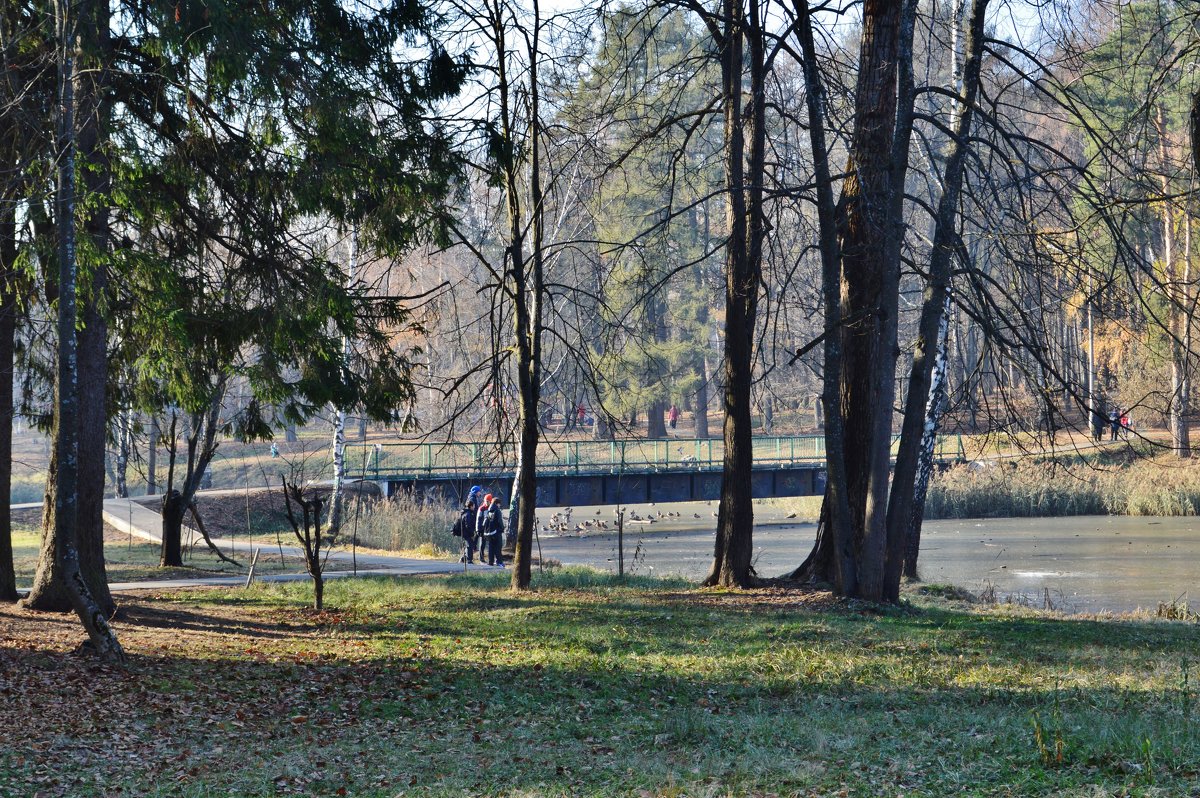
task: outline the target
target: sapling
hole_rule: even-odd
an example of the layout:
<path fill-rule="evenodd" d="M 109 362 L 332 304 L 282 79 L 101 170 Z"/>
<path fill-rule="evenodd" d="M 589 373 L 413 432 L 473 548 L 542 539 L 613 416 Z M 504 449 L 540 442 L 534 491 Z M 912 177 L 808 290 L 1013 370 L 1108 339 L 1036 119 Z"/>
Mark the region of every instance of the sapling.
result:
<path fill-rule="evenodd" d="M 289 483 L 285 477 L 281 477 L 288 521 L 301 545 L 305 560 L 307 570 L 313 580 L 314 590 L 314 608 L 320 611 L 323 607 L 323 576 L 321 554 L 322 539 L 321 532 L 321 513 L 324 502 L 319 496 L 305 497 L 304 489 L 295 483 Z M 293 507 L 293 503 L 301 509 L 302 519 L 298 521 Z"/>

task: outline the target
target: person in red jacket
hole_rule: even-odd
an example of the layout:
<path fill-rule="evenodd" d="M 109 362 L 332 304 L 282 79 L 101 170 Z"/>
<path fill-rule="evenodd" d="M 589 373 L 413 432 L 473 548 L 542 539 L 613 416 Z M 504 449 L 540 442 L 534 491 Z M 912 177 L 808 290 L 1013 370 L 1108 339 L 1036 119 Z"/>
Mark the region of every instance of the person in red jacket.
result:
<path fill-rule="evenodd" d="M 501 503 L 498 497 L 489 494 L 485 499 L 485 505 L 481 507 L 478 517 L 477 532 L 481 540 L 480 549 L 480 561 L 484 562 L 484 554 L 486 550 L 486 564 L 496 566 L 504 567 L 501 552 L 505 524 L 501 510 Z"/>

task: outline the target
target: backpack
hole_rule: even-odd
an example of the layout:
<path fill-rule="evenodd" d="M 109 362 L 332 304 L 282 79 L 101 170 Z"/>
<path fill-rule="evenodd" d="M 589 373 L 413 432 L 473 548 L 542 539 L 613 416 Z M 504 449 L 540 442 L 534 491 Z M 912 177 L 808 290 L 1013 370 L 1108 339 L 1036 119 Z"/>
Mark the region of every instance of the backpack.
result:
<path fill-rule="evenodd" d="M 455 523 L 452 528 L 452 535 L 456 537 L 464 537 L 464 530 L 470 529 L 470 522 L 469 515 L 471 511 L 468 509 L 464 509 Z"/>
<path fill-rule="evenodd" d="M 498 506 L 489 510 L 485 518 L 485 531 L 480 534 L 492 535 L 504 533 L 505 527 L 504 519 Z"/>

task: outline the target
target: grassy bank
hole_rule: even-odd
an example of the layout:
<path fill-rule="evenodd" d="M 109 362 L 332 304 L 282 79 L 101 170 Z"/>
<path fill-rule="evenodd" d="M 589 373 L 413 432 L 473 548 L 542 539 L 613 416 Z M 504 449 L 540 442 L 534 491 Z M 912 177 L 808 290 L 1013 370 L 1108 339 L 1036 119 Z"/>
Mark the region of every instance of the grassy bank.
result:
<path fill-rule="evenodd" d="M 104 551 L 106 572 L 110 583 L 151 580 L 198 578 L 221 576 L 245 575 L 249 564 L 249 556 L 239 551 L 236 556 L 242 568 L 223 561 L 202 545 L 194 549 L 184 547 L 184 568 L 159 568 L 160 545 L 119 533 L 107 527 Z M 18 588 L 28 588 L 32 585 L 41 545 L 40 531 L 29 528 L 15 528 L 12 537 L 15 573 Z M 265 574 L 304 571 L 304 562 L 301 556 L 282 558 L 264 542 L 262 553 L 256 566 L 256 573 Z"/>
<path fill-rule="evenodd" d="M 1200 778 L 1200 742 L 1191 659 L 1196 655 L 1196 626 L 1180 622 L 1068 620 L 938 602 L 887 612 L 837 604 L 823 595 L 697 592 L 680 583 L 617 580 L 590 572 L 569 570 L 539 579 L 536 593 L 510 594 L 503 579 L 457 577 L 415 581 L 340 581 L 328 585 L 326 613 L 306 612 L 306 585 L 262 585 L 249 590 L 165 595 L 131 600 L 116 627 L 133 661 L 128 674 L 100 668 L 69 652 L 81 638 L 75 624 L 0 607 L 0 624 L 9 634 L 0 651 L 0 728 L 17 730 L 21 745 L 0 746 L 0 796 L 50 795 L 655 796 L 813 795 L 1002 796 L 1188 795 Z"/>
<path fill-rule="evenodd" d="M 1200 462 L 1163 455 L 1157 457 L 1100 459 L 1076 457 L 1050 462 L 1024 461 L 1003 462 L 985 467 L 958 466 L 940 474 L 931 482 L 926 511 L 926 518 L 1058 516 L 1096 514 L 1162 516 L 1197 515 L 1200 511 Z"/>

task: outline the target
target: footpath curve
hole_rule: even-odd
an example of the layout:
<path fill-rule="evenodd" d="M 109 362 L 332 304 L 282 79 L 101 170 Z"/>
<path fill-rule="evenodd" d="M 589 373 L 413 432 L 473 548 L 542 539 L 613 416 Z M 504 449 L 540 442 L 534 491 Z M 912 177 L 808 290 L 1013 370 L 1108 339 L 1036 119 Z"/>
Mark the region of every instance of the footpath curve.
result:
<path fill-rule="evenodd" d="M 500 566 L 492 566 L 382 555 L 354 555 L 348 552 L 331 551 L 325 562 L 325 578 L 332 579 L 359 576 L 410 576 L 478 571 L 489 572 L 501 570 Z M 114 498 L 104 500 L 103 511 L 104 520 L 118 531 L 150 542 L 161 543 L 161 515 L 131 499 Z M 152 580 L 109 584 L 110 590 L 118 591 L 246 584 L 246 576 L 222 576 L 190 579 Z M 268 548 L 265 543 L 254 544 L 249 540 L 234 540 L 227 538 L 213 538 L 212 542 L 224 552 L 239 552 L 246 555 L 252 554 L 254 548 Z M 256 575 L 256 581 L 293 581 L 310 579 L 307 573 Z M 185 525 L 183 529 L 183 545 L 203 544 L 203 539 L 197 531 Z M 268 550 L 303 559 L 301 547 L 269 545 Z"/>

